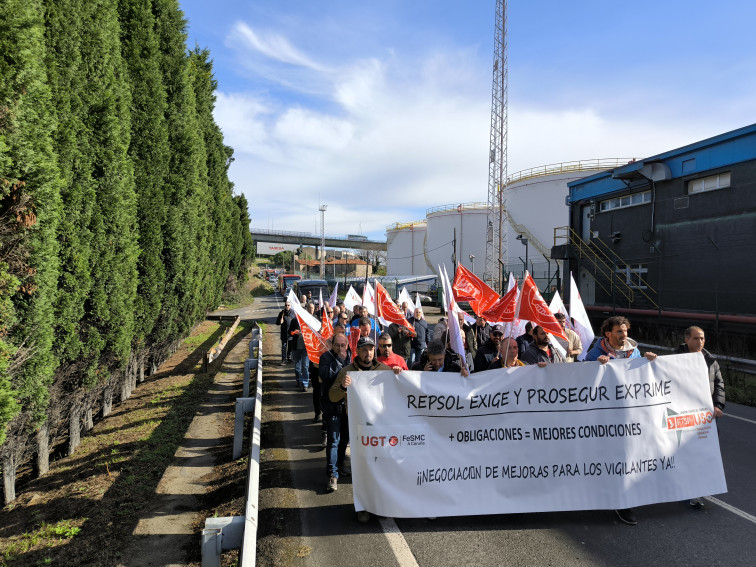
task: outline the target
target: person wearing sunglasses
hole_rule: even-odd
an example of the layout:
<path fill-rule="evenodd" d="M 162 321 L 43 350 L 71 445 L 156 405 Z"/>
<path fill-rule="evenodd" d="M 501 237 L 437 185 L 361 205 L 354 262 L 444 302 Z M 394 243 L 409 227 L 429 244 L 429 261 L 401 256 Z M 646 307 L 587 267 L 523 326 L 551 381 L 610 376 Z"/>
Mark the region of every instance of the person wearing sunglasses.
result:
<path fill-rule="evenodd" d="M 397 354 L 393 353 L 393 343 L 392 336 L 387 333 L 384 333 L 380 335 L 378 342 L 378 353 L 377 360 L 392 368 L 399 367 L 403 370 L 408 370 L 406 362 L 402 357 Z"/>

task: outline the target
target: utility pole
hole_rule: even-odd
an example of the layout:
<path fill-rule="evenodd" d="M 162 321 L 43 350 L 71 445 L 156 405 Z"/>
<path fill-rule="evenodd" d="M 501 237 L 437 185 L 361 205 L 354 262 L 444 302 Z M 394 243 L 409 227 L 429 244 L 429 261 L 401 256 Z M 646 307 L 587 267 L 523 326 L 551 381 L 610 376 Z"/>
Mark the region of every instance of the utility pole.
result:
<path fill-rule="evenodd" d="M 508 261 L 508 231 L 504 224 L 507 208 L 506 198 L 507 166 L 508 110 L 508 76 L 506 24 L 507 18 L 507 0 L 496 0 L 495 34 L 489 157 L 488 201 L 486 254 L 483 279 L 495 289 L 503 288 L 504 269 Z"/>
<path fill-rule="evenodd" d="M 320 266 L 320 275 L 321 279 L 325 279 L 325 247 L 324 224 L 324 215 L 328 205 L 321 205 L 319 209 L 321 216 L 321 233 Z"/>

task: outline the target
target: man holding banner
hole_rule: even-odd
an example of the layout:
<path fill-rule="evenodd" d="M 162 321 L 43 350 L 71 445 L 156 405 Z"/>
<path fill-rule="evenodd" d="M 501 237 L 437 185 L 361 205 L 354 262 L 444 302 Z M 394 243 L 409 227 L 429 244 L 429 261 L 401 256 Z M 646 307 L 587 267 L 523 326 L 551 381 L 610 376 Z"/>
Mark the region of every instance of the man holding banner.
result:
<path fill-rule="evenodd" d="M 343 465 L 349 440 L 348 420 L 344 400 L 332 403 L 329 393 L 339 372 L 348 363 L 347 356 L 348 342 L 346 336 L 342 334 L 334 335 L 331 350 L 323 354 L 319 360 L 319 377 L 322 383 L 323 401 L 323 417 L 326 428 L 326 460 L 327 472 L 329 479 L 327 487 L 328 493 L 337 490 L 337 484 L 340 472 L 346 472 Z"/>
<path fill-rule="evenodd" d="M 604 364 L 612 359 L 637 358 L 641 356 L 635 340 L 628 338 L 628 332 L 630 327 L 630 323 L 625 317 L 619 316 L 613 316 L 605 320 L 602 324 L 600 332 L 602 337 L 588 353 L 585 358 L 586 361 L 597 361 Z M 657 358 L 657 354 L 650 352 L 646 352 L 644 356 L 650 361 L 652 361 Z"/>
<path fill-rule="evenodd" d="M 341 369 L 329 390 L 329 400 L 333 403 L 343 402 L 343 411 L 341 419 L 348 423 L 348 417 L 347 390 L 352 382 L 351 374 L 357 372 L 385 370 L 391 370 L 387 365 L 377 361 L 374 357 L 375 351 L 375 342 L 368 336 L 360 338 L 357 344 L 357 358 L 351 363 Z M 357 511 L 357 518 L 360 523 L 366 523 L 369 519 L 369 514 L 366 510 Z M 335 491 L 336 480 L 333 481 L 333 489 L 329 478 L 329 491 Z M 330 478 L 334 477 L 333 470 Z"/>
<path fill-rule="evenodd" d="M 602 339 L 598 341 L 585 357 L 585 361 L 597 361 L 604 365 L 613 359 L 625 359 L 640 358 L 641 355 L 636 342 L 628 337 L 628 333 L 630 326 L 629 320 L 621 316 L 608 317 L 602 324 L 601 329 Z M 637 519 L 634 509 L 628 508 L 614 510 L 621 521 L 629 525 L 637 525 Z M 650 361 L 656 360 L 657 355 L 651 352 L 646 352 L 645 357 Z"/>

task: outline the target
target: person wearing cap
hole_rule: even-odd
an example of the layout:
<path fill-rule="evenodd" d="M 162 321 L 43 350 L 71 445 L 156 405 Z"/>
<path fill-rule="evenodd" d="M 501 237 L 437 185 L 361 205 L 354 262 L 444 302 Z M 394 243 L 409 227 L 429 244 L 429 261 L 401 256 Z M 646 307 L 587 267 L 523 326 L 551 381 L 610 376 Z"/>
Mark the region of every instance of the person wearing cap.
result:
<path fill-rule="evenodd" d="M 348 404 L 347 391 L 352 382 L 352 374 L 363 371 L 369 371 L 392 370 L 385 364 L 375 360 L 375 342 L 368 336 L 360 337 L 357 346 L 357 355 L 354 361 L 340 370 L 329 390 L 329 398 L 331 402 L 336 403 L 344 401 L 343 411 L 341 419 L 346 421 L 348 417 Z M 360 523 L 366 523 L 370 517 L 367 511 L 363 510 L 357 512 L 357 518 Z M 336 490 L 338 475 L 334 482 L 329 478 L 328 490 L 332 492 Z"/>
<path fill-rule="evenodd" d="M 474 362 L 474 372 L 487 370 L 493 360 L 498 354 L 498 349 L 503 337 L 503 326 L 498 324 L 492 327 L 487 340 L 478 348 Z"/>
<path fill-rule="evenodd" d="M 348 420 L 346 414 L 344 399 L 334 403 L 330 399 L 330 389 L 333 385 L 339 373 L 349 362 L 348 353 L 348 340 L 344 334 L 340 333 L 333 336 L 331 349 L 323 354 L 319 360 L 319 378 L 322 384 L 323 397 L 322 401 L 323 409 L 324 439 L 326 450 L 326 465 L 328 478 L 327 491 L 332 492 L 337 489 L 337 482 L 339 475 L 348 473 L 344 466 L 346 451 L 349 440 Z"/>

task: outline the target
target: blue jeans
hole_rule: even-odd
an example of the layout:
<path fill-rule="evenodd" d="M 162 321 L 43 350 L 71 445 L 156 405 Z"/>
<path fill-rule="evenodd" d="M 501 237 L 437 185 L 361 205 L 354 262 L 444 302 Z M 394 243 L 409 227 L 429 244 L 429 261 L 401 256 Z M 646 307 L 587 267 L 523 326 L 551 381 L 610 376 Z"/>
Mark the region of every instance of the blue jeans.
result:
<path fill-rule="evenodd" d="M 309 386 L 309 360 L 306 349 L 295 349 L 292 353 L 295 366 L 295 373 L 297 384 L 307 387 Z"/>
<path fill-rule="evenodd" d="M 339 469 L 343 464 L 349 439 L 348 414 L 341 414 L 325 413 L 324 418 L 327 428 L 327 446 L 326 450 L 327 466 L 327 472 L 328 476 L 339 477 Z"/>
<path fill-rule="evenodd" d="M 421 357 L 422 353 L 425 349 L 419 349 L 411 348 L 409 360 L 407 364 L 409 369 L 411 370 L 413 365 L 418 362 L 419 362 Z"/>

